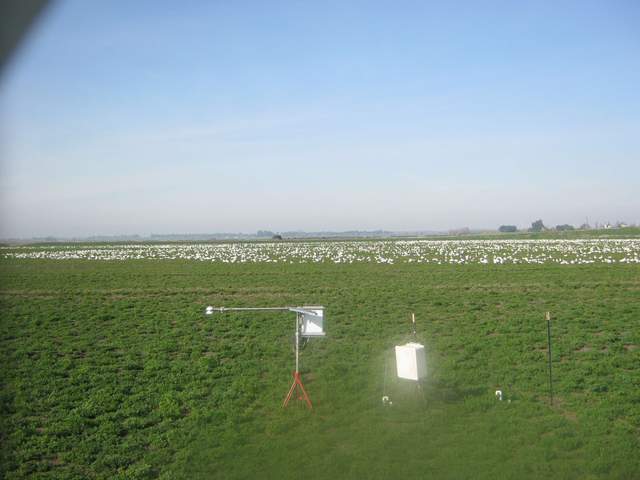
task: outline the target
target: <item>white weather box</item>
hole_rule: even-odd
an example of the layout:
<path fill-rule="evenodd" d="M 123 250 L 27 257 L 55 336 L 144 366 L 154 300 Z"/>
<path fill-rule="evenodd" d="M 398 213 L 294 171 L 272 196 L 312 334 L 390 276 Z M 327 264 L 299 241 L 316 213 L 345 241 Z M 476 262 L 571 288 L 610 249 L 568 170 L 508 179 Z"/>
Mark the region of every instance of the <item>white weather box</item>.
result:
<path fill-rule="evenodd" d="M 307 307 L 302 307 L 302 312 L 300 335 L 303 337 L 312 337 L 325 336 L 324 325 L 324 307 L 315 306 Z"/>
<path fill-rule="evenodd" d="M 422 344 L 410 342 L 404 345 L 395 347 L 397 374 L 399 378 L 407 379 L 416 381 L 425 377 L 427 373 L 425 348 Z"/>

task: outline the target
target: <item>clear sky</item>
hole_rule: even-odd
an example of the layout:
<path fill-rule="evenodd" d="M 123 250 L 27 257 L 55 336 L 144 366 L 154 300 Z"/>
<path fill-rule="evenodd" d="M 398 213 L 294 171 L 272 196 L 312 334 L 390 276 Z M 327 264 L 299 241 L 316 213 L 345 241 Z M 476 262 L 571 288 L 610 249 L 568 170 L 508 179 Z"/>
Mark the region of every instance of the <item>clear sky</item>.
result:
<path fill-rule="evenodd" d="M 493 227 L 508 223 L 525 227 L 539 217 L 547 224 L 617 221 L 640 222 L 640 3 L 635 1 L 517 2 L 370 2 L 94 1 L 76 0 L 56 2 L 46 13 L 0 77 L 1 162 L 0 167 L 0 237 L 253 231 L 376 229 L 406 230 Z"/>

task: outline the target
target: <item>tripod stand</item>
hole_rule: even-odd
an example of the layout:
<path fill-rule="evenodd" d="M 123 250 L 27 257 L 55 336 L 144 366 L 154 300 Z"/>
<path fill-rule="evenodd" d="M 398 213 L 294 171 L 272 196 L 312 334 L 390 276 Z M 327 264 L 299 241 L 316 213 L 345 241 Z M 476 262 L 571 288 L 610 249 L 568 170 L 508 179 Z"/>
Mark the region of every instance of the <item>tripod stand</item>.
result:
<path fill-rule="evenodd" d="M 295 344 L 295 370 L 293 373 L 294 380 L 283 403 L 283 408 L 287 406 L 297 386 L 300 390 L 302 395 L 297 398 L 300 399 L 304 399 L 309 409 L 313 409 L 311 401 L 304 387 L 299 370 L 299 350 L 300 336 L 301 314 L 296 311 L 296 321 Z"/>

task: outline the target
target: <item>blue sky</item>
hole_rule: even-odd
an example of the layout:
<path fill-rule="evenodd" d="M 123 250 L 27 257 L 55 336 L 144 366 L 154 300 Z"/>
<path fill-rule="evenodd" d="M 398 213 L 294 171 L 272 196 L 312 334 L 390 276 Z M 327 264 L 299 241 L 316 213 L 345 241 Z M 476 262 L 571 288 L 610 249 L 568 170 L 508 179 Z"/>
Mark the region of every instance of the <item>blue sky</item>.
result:
<path fill-rule="evenodd" d="M 640 4 L 631 1 L 573 2 L 187 2 L 61 1 L 51 6 L 0 78 L 0 125 L 2 137 L 0 237 L 62 236 L 274 230 L 417 229 L 481 228 L 513 223 L 525 227 L 539 217 L 547 224 L 615 221 L 640 222 Z"/>

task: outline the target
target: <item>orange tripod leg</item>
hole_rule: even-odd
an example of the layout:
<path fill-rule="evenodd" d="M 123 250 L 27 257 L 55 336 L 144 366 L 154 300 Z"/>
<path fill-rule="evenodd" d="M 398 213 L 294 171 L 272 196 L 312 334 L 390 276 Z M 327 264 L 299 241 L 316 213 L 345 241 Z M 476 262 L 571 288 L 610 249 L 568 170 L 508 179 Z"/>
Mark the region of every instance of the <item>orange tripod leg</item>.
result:
<path fill-rule="evenodd" d="M 303 394 L 305 400 L 309 408 L 309 409 L 313 409 L 312 404 L 308 395 L 302 383 L 300 376 L 298 372 L 296 372 L 296 380 Z"/>
<path fill-rule="evenodd" d="M 283 403 L 283 408 L 287 406 L 295 389 L 296 385 L 296 382 L 294 378 L 294 381 L 291 386 L 289 391 Z M 295 373 L 294 376 L 295 378 Z"/>
<path fill-rule="evenodd" d="M 302 383 L 301 378 L 299 372 L 294 372 L 294 380 L 288 393 L 283 403 L 283 408 L 287 406 L 297 385 L 301 390 L 304 398 L 310 410 L 313 408 L 309 397 Z"/>

